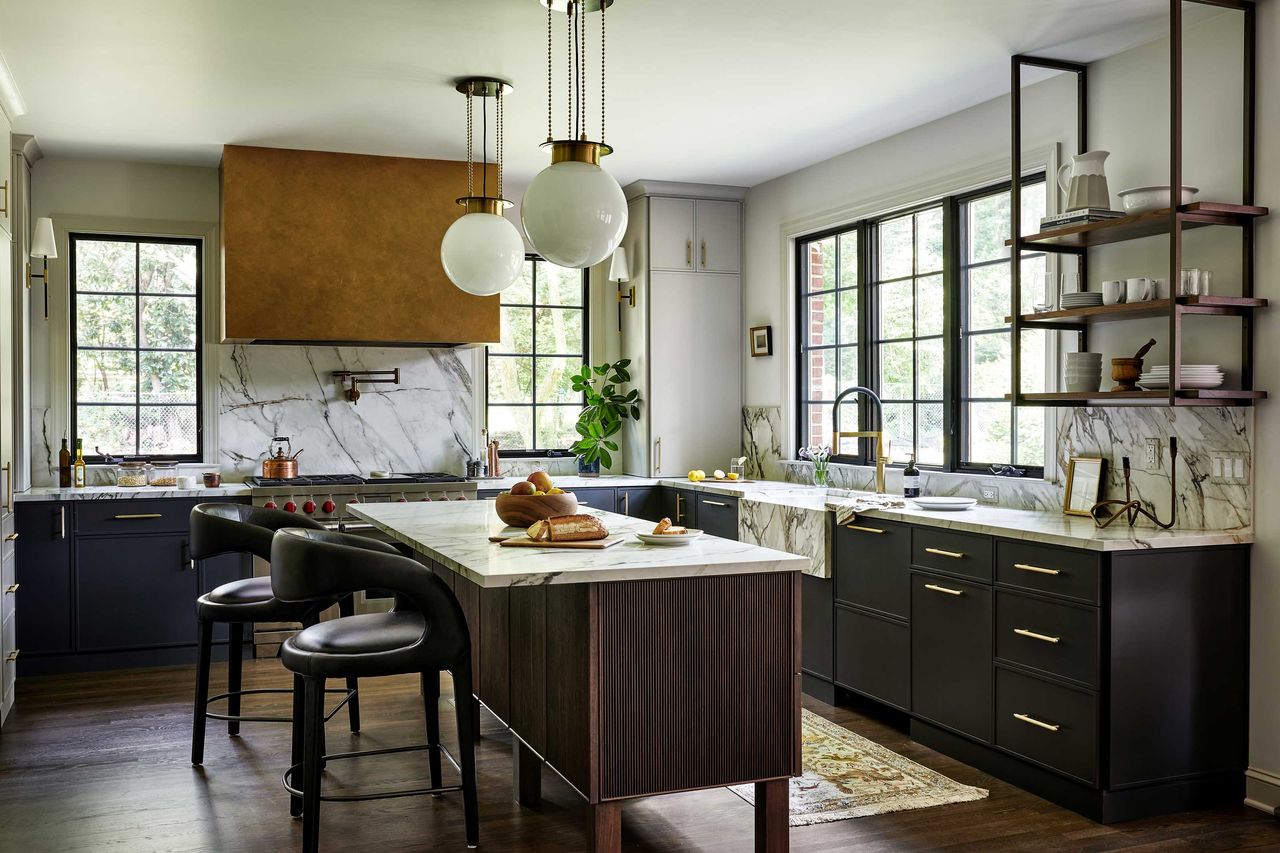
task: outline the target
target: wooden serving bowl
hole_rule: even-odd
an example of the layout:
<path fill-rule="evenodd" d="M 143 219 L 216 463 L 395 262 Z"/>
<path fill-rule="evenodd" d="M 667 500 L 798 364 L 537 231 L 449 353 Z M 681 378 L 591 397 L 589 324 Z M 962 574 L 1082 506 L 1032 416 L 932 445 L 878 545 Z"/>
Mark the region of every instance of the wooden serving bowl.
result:
<path fill-rule="evenodd" d="M 496 499 L 496 510 L 499 518 L 509 526 L 526 528 L 537 521 L 556 516 L 575 514 L 578 508 L 577 496 L 570 491 L 562 494 L 534 495 L 513 495 L 509 493 L 500 493 Z"/>

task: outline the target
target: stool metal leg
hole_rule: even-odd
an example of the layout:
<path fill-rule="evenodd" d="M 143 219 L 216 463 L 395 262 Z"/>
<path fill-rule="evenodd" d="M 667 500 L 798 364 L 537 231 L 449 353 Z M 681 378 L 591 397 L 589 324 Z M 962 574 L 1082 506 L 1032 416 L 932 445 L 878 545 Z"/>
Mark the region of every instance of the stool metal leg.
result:
<path fill-rule="evenodd" d="M 423 697 L 426 729 L 426 739 L 428 746 L 436 747 L 440 745 L 439 708 L 440 684 L 440 673 L 436 671 L 429 671 L 421 673 L 421 689 Z M 442 786 L 442 771 L 440 749 L 428 749 L 431 786 L 436 789 Z"/>
<path fill-rule="evenodd" d="M 346 678 L 347 689 L 353 692 L 348 702 L 349 720 L 350 731 L 354 733 L 360 731 L 360 713 L 358 687 L 358 679 L 354 677 Z M 347 596 L 339 601 L 339 611 L 340 617 L 348 617 L 354 615 L 354 596 Z"/>
<path fill-rule="evenodd" d="M 305 727 L 305 687 L 303 677 L 295 674 L 293 694 L 291 766 L 297 766 L 303 763 L 305 741 L 304 737 Z M 293 818 L 302 815 L 303 803 L 302 797 L 291 795 L 290 800 L 290 813 Z M 299 780 L 299 788 L 304 788 L 306 783 L 305 778 Z"/>
<path fill-rule="evenodd" d="M 207 704 L 209 692 L 209 674 L 212 639 L 212 622 L 200 620 L 198 626 L 198 658 L 193 718 L 193 733 L 191 759 L 193 765 L 201 765 L 203 761 Z"/>
<path fill-rule="evenodd" d="M 474 708 L 477 704 L 472 694 L 472 676 L 469 654 L 467 660 L 452 670 L 455 695 L 455 704 L 459 742 L 466 838 L 467 847 L 474 848 L 478 846 L 478 812 L 475 758 Z"/>
<path fill-rule="evenodd" d="M 304 677 L 305 709 L 303 776 L 303 853 L 317 853 L 320 810 L 321 773 L 324 745 L 323 737 L 324 693 L 324 679 L 320 678 Z"/>
<path fill-rule="evenodd" d="M 242 652 L 244 623 L 233 622 L 228 625 L 228 690 L 230 694 L 228 698 L 228 715 L 233 717 L 241 715 L 241 697 L 239 692 L 242 687 Z M 238 736 L 240 728 L 240 720 L 227 720 L 228 736 Z"/>

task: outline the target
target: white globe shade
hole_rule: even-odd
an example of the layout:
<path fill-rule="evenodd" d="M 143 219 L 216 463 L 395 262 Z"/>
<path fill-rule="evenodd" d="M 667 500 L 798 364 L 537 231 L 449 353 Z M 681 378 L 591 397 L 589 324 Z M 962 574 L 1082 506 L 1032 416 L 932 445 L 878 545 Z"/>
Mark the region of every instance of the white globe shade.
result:
<path fill-rule="evenodd" d="M 628 211 L 626 199 L 617 181 L 597 164 L 568 160 L 553 164 L 538 174 L 528 186 L 521 204 L 521 219 L 528 239 L 538 253 L 549 262 L 567 268 L 585 268 L 608 258 L 619 244 L 628 223 Z"/>
<path fill-rule="evenodd" d="M 441 261 L 450 280 L 459 288 L 474 295 L 487 296 L 497 294 L 513 283 L 521 272 L 525 254 L 524 242 L 516 227 L 504 217 L 489 213 L 468 213 L 457 220 L 449 227 L 441 243 Z"/>

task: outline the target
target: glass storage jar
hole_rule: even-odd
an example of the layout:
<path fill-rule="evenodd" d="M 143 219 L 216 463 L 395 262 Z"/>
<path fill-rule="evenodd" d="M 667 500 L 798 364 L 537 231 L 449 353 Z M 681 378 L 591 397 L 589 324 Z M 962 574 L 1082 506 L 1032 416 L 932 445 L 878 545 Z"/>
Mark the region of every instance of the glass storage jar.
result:
<path fill-rule="evenodd" d="M 148 485 L 148 480 L 145 462 L 137 461 L 120 461 L 115 467 L 116 486 L 124 488 L 133 488 L 144 487 Z"/>
<path fill-rule="evenodd" d="M 148 469 L 148 485 L 159 487 L 176 487 L 178 482 L 178 462 L 153 462 Z"/>

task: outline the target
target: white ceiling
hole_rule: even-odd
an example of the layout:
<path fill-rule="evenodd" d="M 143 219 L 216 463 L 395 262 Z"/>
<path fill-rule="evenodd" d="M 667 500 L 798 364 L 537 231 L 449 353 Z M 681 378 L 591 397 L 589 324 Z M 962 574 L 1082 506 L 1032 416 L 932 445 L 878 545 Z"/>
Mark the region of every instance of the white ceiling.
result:
<path fill-rule="evenodd" d="M 452 159 L 464 156 L 464 102 L 448 82 L 459 75 L 490 74 L 510 79 L 517 86 L 506 107 L 508 175 L 525 181 L 548 162 L 538 147 L 546 132 L 545 12 L 532 0 L 0 0 L 0 47 L 29 109 L 15 129 L 36 135 L 47 155 L 215 165 L 224 142 Z M 1010 53 L 1056 50 L 1072 58 L 1092 60 L 1163 34 L 1164 0 L 618 0 L 608 13 L 609 95 L 608 140 L 618 148 L 606 165 L 622 182 L 642 178 L 752 185 L 1007 92 Z M 588 124 L 598 122 L 598 66 L 590 59 Z M 557 128 L 564 119 L 563 65 L 556 62 Z M 592 15 L 589 46 L 595 57 L 596 15 Z M 563 39 L 563 16 L 556 15 L 557 42 Z"/>

